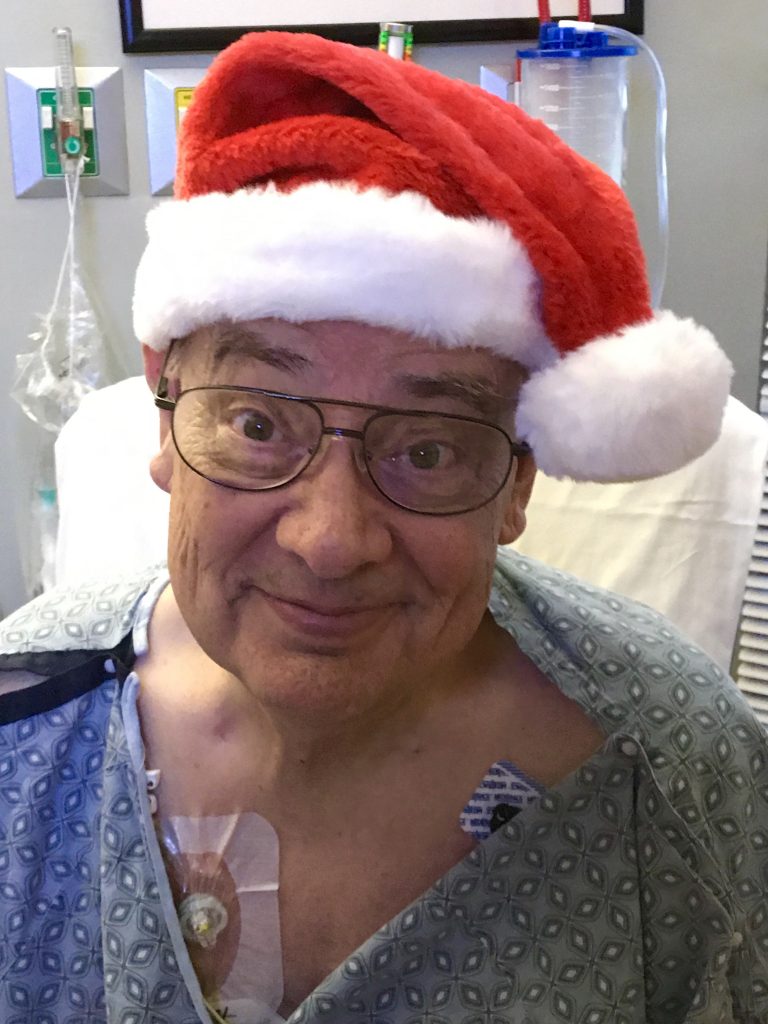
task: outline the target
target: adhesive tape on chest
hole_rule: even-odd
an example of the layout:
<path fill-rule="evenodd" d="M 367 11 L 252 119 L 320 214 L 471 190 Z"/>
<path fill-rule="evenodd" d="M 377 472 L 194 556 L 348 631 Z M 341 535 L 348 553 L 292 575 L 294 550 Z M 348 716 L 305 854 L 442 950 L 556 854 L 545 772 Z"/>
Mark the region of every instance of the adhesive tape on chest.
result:
<path fill-rule="evenodd" d="M 258 814 L 252 812 L 221 816 L 165 818 L 158 823 L 178 913 L 181 929 L 205 997 L 225 1019 L 237 1013 L 237 1019 L 281 1020 L 275 1013 L 283 998 L 282 958 L 278 897 L 279 875 L 279 844 L 275 829 Z"/>

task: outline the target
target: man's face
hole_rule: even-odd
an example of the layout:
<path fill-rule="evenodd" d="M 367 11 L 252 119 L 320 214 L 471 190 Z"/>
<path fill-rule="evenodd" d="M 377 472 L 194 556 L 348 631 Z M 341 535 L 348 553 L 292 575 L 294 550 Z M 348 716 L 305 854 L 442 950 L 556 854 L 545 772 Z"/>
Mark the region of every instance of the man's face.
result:
<path fill-rule="evenodd" d="M 420 684 L 472 670 L 477 633 L 486 608 L 497 543 L 509 543 L 520 534 L 534 469 L 523 459 L 497 498 L 479 510 L 454 516 L 426 516 L 400 509 L 378 492 L 356 462 L 355 439 L 330 437 L 302 475 L 281 489 L 257 492 L 235 491 L 210 482 L 189 469 L 177 455 L 165 421 L 162 449 L 153 462 L 153 479 L 171 493 L 169 564 L 172 586 L 182 616 L 203 650 L 262 700 L 280 708 L 343 717 L 397 701 Z M 522 377 L 515 366 L 484 350 L 440 348 L 392 330 L 353 323 L 324 321 L 297 325 L 269 320 L 201 330 L 181 344 L 169 364 L 169 377 L 181 390 L 212 384 L 250 386 L 299 395 L 472 416 L 484 415 L 512 433 L 512 400 Z M 336 406 L 324 408 L 327 425 L 359 429 L 369 412 Z"/>

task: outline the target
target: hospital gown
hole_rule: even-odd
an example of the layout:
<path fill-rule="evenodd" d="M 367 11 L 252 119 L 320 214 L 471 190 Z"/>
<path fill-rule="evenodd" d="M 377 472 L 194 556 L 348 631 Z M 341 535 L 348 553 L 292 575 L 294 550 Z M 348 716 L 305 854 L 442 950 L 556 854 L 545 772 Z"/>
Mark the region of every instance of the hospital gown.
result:
<path fill-rule="evenodd" d="M 768 746 L 763 730 L 734 684 L 655 612 L 518 555 L 501 553 L 489 609 L 537 666 L 603 729 L 607 741 L 587 763 L 493 832 L 430 888 L 348 956 L 294 1012 L 291 1024 L 652 1024 L 766 1024 L 768 1017 Z M 0 1019 L 6 1024 L 75 1024 L 106 1021 L 124 1024 L 197 1024 L 209 1020 L 183 940 L 150 811 L 136 701 L 135 656 L 144 649 L 151 604 L 165 581 L 160 577 L 44 594 L 0 626 Z"/>

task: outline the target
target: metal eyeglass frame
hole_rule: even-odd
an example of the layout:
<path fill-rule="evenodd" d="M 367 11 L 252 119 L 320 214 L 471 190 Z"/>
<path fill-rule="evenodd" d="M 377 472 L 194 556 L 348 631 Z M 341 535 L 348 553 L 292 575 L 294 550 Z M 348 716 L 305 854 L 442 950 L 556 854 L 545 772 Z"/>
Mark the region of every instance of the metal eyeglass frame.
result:
<path fill-rule="evenodd" d="M 421 515 L 444 517 L 469 513 L 485 506 L 499 494 L 508 480 L 515 459 L 531 454 L 532 449 L 527 442 L 514 442 L 501 426 L 479 418 L 448 413 L 390 407 L 339 399 L 335 400 L 310 396 L 301 396 L 265 389 L 233 385 L 207 385 L 190 388 L 180 392 L 175 400 L 168 395 L 168 379 L 161 375 L 154 395 L 154 402 L 157 408 L 174 413 L 177 404 L 184 394 L 204 390 L 226 391 L 258 395 L 297 402 L 310 406 L 318 415 L 321 426 L 318 442 L 306 463 L 290 479 L 265 487 L 243 487 L 215 480 L 207 476 L 189 462 L 178 446 L 172 421 L 171 427 L 174 444 L 181 460 L 194 472 L 211 483 L 234 490 L 252 493 L 276 490 L 291 484 L 311 465 L 320 449 L 322 439 L 325 435 L 364 441 L 366 431 L 369 425 L 378 418 L 392 414 L 416 418 L 430 418 L 438 416 L 453 420 L 478 424 L 491 429 L 502 435 L 509 445 L 509 462 L 503 478 L 494 492 L 476 505 L 448 512 L 428 511 L 412 508 L 397 501 L 384 491 L 373 475 L 365 458 L 361 460 L 369 480 L 385 499 L 398 508 Z M 327 426 L 321 405 L 369 410 L 373 413 L 362 425 L 362 430 Z"/>

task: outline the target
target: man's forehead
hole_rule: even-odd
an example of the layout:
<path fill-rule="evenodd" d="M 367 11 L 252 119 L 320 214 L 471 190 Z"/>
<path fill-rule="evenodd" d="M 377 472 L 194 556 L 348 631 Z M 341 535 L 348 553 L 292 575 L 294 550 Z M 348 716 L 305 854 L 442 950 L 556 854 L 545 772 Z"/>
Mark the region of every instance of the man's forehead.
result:
<path fill-rule="evenodd" d="M 216 324 L 204 334 L 208 366 L 214 370 L 230 361 L 258 361 L 292 373 L 310 369 L 312 365 L 311 353 L 307 351 L 306 340 L 295 336 L 298 330 L 278 332 L 271 323 L 235 323 Z"/>
<path fill-rule="evenodd" d="M 258 374 L 259 368 L 268 367 L 297 380 L 332 378 L 365 379 L 414 399 L 455 398 L 470 404 L 479 414 L 489 415 L 516 395 L 526 372 L 517 364 L 486 349 L 467 346 L 448 348 L 394 329 L 347 321 L 319 321 L 295 324 L 280 319 L 218 323 L 199 330 L 188 339 L 190 355 L 198 369 L 211 383 L 227 376 L 227 383 L 238 383 L 234 376 Z"/>

